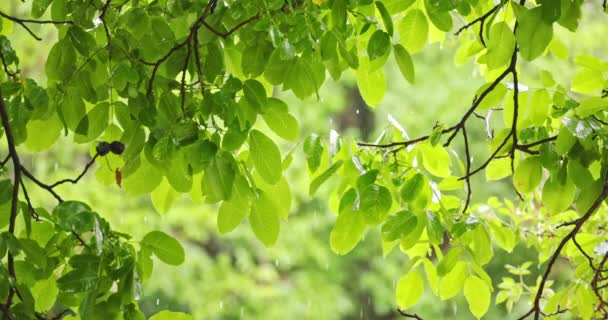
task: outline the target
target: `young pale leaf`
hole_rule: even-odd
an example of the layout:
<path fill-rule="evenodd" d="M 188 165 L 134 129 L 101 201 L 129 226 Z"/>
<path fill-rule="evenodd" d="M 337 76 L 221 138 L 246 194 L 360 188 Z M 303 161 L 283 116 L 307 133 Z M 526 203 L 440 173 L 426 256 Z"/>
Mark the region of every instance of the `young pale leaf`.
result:
<path fill-rule="evenodd" d="M 274 203 L 268 194 L 261 192 L 260 194 L 254 203 L 249 219 L 253 231 L 256 237 L 267 247 L 273 246 L 275 243 L 278 237 L 280 226 L 279 216 L 277 214 L 277 209 Z"/>
<path fill-rule="evenodd" d="M 527 158 L 520 163 L 515 170 L 513 177 L 513 183 L 515 187 L 520 194 L 527 194 L 533 191 L 537 187 L 541 180 L 542 176 L 542 164 L 539 156 L 533 156 Z"/>
<path fill-rule="evenodd" d="M 368 61 L 362 62 L 356 72 L 357 84 L 362 97 L 368 106 L 374 107 L 380 104 L 384 97 L 387 88 L 385 74 L 382 68 L 371 70 Z"/>
<path fill-rule="evenodd" d="M 299 126 L 297 121 L 294 116 L 288 113 L 287 104 L 281 100 L 272 97 L 267 99 L 267 104 L 262 116 L 269 128 L 279 136 L 287 140 L 293 141 L 297 140 L 299 133 Z"/>
<path fill-rule="evenodd" d="M 393 51 L 399 68 L 401 72 L 405 78 L 410 84 L 414 84 L 415 78 L 415 71 L 412 59 L 410 55 L 407 51 L 401 44 L 398 44 L 393 47 Z"/>
<path fill-rule="evenodd" d="M 513 32 L 505 22 L 498 22 L 492 26 L 487 43 L 487 52 L 486 57 L 487 65 L 490 70 L 505 66 L 510 63 L 511 57 L 513 54 L 516 42 Z"/>
<path fill-rule="evenodd" d="M 557 178 L 553 178 L 546 181 L 542 191 L 542 200 L 545 207 L 546 207 L 549 214 L 557 214 L 562 212 L 569 208 L 573 203 L 576 190 L 574 183 L 569 178 L 563 185 Z"/>
<path fill-rule="evenodd" d="M 470 309 L 471 313 L 478 319 L 485 315 L 488 310 L 491 300 L 491 291 L 487 284 L 482 280 L 475 276 L 470 276 L 465 280 L 464 287 L 464 294 Z"/>
<path fill-rule="evenodd" d="M 167 213 L 171 207 L 173 203 L 179 195 L 171 186 L 165 178 L 159 185 L 151 194 L 151 200 L 154 207 L 159 213 Z"/>
<path fill-rule="evenodd" d="M 261 132 L 257 130 L 252 130 L 250 133 L 249 143 L 250 151 L 250 156 L 252 157 L 256 170 L 265 181 L 270 184 L 276 184 L 280 179 L 282 175 L 281 158 L 280 151 L 273 141 Z"/>
<path fill-rule="evenodd" d="M 219 209 L 217 220 L 218 229 L 220 233 L 225 234 L 235 229 L 241 222 L 251 211 L 252 201 L 254 195 L 245 178 L 241 175 L 237 175 L 234 181 L 233 191 L 229 200 L 223 202 Z"/>
<path fill-rule="evenodd" d="M 396 297 L 397 303 L 401 308 L 406 309 L 415 305 L 422 296 L 424 289 L 424 285 L 422 277 L 418 271 L 415 270 L 411 271 L 400 279 L 397 285 L 396 293 Z"/>
<path fill-rule="evenodd" d="M 579 106 L 575 109 L 577 114 L 582 117 L 586 117 L 597 113 L 598 112 L 608 110 L 608 99 L 604 99 L 599 97 L 591 97 L 585 99 L 580 102 Z"/>
<path fill-rule="evenodd" d="M 330 246 L 332 251 L 340 255 L 345 255 L 353 249 L 362 238 L 366 228 L 365 218 L 361 212 L 357 210 L 353 210 L 349 208 L 341 211 L 332 229 L 330 236 Z"/>
<path fill-rule="evenodd" d="M 449 273 L 445 277 L 441 278 L 440 282 L 440 286 L 439 295 L 442 300 L 446 300 L 451 298 L 458 294 L 463 287 L 467 274 L 467 265 L 464 261 L 459 261 Z"/>
<path fill-rule="evenodd" d="M 429 27 L 426 17 L 422 11 L 417 9 L 409 11 L 401 21 L 398 29 L 400 36 L 402 45 L 412 54 L 421 50 L 424 46 L 427 40 Z"/>
<path fill-rule="evenodd" d="M 446 149 L 440 145 L 434 146 L 427 144 L 423 144 L 418 147 L 422 154 L 424 168 L 430 173 L 435 176 L 445 178 L 451 175 L 450 165 L 451 161 L 450 157 Z"/>
<path fill-rule="evenodd" d="M 151 231 L 142 238 L 141 245 L 148 248 L 162 261 L 170 265 L 179 265 L 183 263 L 185 259 L 185 252 L 183 247 L 176 239 L 161 231 Z"/>

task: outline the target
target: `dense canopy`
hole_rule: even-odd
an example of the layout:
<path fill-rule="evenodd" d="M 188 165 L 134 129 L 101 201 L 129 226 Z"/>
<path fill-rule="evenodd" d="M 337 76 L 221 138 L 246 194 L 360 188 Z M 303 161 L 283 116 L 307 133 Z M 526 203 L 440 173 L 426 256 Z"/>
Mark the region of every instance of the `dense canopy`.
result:
<path fill-rule="evenodd" d="M 337 217 L 328 241 L 332 251 L 342 256 L 356 249 L 366 232 L 380 231 L 384 256 L 398 250 L 409 259 L 396 286 L 395 306 L 404 317 L 424 318 L 408 311 L 429 287 L 438 300 L 449 300 L 463 292 L 473 318 L 481 318 L 494 304 L 505 304 L 508 310 L 522 299 L 530 301 L 529 311 L 512 317 L 540 319 L 567 314 L 585 319 L 608 318 L 608 241 L 606 234 L 608 183 L 608 60 L 605 52 L 589 52 L 571 57 L 555 31 L 576 32 L 586 9 L 606 23 L 606 1 L 406 0 L 25 0 L 15 6 L 32 6 L 28 17 L 0 11 L 0 113 L 3 139 L 0 190 L 0 309 L 4 319 L 58 319 L 68 314 L 80 319 L 145 319 L 138 303 L 141 284 L 149 278 L 156 261 L 178 266 L 188 258 L 182 245 L 165 231 L 149 230 L 141 239 L 116 231 L 95 208 L 60 191 L 62 185 L 80 183 L 83 176 L 93 173 L 100 184 L 121 186 L 126 198 L 149 194 L 156 209 L 165 213 L 184 193 L 197 202 L 216 204 L 217 228 L 223 235 L 237 228 L 250 228 L 260 242 L 273 247 L 292 209 L 291 183 L 285 174 L 295 157 L 305 160 L 310 181 L 309 196 L 324 197 Z M 300 136 L 299 121 L 279 92 L 284 91 L 300 99 L 323 99 L 318 92 L 325 81 L 353 73 L 361 96 L 370 109 L 383 102 L 387 89 L 384 65 L 395 65 L 411 85 L 403 90 L 416 90 L 415 61 L 425 47 L 437 50 L 444 46 L 457 46 L 455 63 L 473 62 L 486 83 L 470 94 L 471 104 L 451 106 L 461 114 L 447 123 L 428 123 L 427 135 L 411 137 L 393 118 L 375 142 L 365 142 L 334 132 Z M 25 153 L 39 154 L 57 144 L 61 136 L 90 147 L 90 159 L 79 175 L 56 181 L 42 181 L 22 159 Z M 506 266 L 511 276 L 493 280 L 485 270 L 497 249 L 512 252 L 519 243 L 537 252 L 542 275 L 533 282 L 522 281 L 532 265 Z M 16 36 L 43 40 L 40 30 L 55 29 L 57 36 L 45 56 L 45 82 L 29 78 L 19 62 L 28 56 L 11 46 Z M 494 199 L 476 204 L 472 179 L 480 175 L 489 182 L 508 179 L 516 201 Z M 576 281 L 552 286 L 552 268 L 561 257 L 568 260 L 576 273 Z M 559 83 L 545 57 L 557 57 L 553 64 L 574 62 L 577 72 L 570 83 Z M 470 130 L 487 132 L 487 152 L 473 152 Z M 40 188 L 57 201 L 53 207 L 45 207 L 27 193 Z M 186 314 L 164 311 L 149 319 L 190 319 Z"/>

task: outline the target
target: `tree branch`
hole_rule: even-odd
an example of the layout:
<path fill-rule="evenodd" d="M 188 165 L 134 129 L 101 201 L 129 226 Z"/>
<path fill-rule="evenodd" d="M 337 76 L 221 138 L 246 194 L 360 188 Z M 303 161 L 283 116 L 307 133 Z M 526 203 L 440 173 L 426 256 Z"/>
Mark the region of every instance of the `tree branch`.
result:
<path fill-rule="evenodd" d="M 540 303 L 547 280 L 556 261 L 564 247 L 580 230 L 584 224 L 601 205 L 608 195 L 608 169 L 605 175 L 603 188 L 602 192 L 582 217 L 578 219 L 574 225 L 574 227 L 561 241 L 550 258 L 545 271 L 543 274 L 534 299 L 532 308 L 525 314 L 517 319 L 521 320 L 525 319 L 531 315 L 534 315 L 534 319 L 538 320 L 542 312 Z"/>
<path fill-rule="evenodd" d="M 8 232 L 14 235 L 16 223 L 16 218 L 18 213 L 19 199 L 19 189 L 21 181 L 21 166 L 19 157 L 17 152 L 14 138 L 10 124 L 10 120 L 1 90 L 0 91 L 0 114 L 2 125 L 4 129 L 8 146 L 10 157 L 12 159 L 13 165 L 14 177 L 10 211 Z M 4 312 L 5 318 L 9 317 L 11 307 L 13 298 L 16 292 L 13 286 L 10 286 Z M 13 254 L 9 250 L 8 255 L 7 269 L 10 277 L 12 277 L 16 282 L 16 277 Z"/>
<path fill-rule="evenodd" d="M 416 319 L 418 320 L 422 320 L 424 319 L 416 314 L 411 314 L 407 313 L 400 309 L 398 309 L 396 310 L 400 313 L 399 314 L 406 318 Z"/>
<path fill-rule="evenodd" d="M 63 24 L 67 24 L 74 25 L 73 21 L 48 20 L 44 20 L 24 19 L 15 17 L 8 15 L 0 10 L 0 16 L 12 21 L 18 24 L 23 28 L 33 37 L 37 40 L 41 42 L 42 38 L 38 37 L 30 28 L 26 23 L 37 24 L 56 24 L 54 25 Z"/>

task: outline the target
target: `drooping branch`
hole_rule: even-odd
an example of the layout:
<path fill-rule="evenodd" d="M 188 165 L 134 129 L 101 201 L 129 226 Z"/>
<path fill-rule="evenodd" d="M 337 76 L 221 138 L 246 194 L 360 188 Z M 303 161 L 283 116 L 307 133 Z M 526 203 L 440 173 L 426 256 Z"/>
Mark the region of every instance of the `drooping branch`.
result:
<path fill-rule="evenodd" d="M 74 25 L 73 21 L 65 20 L 45 20 L 25 19 L 14 17 L 7 14 L 1 11 L 0 12 L 0 16 L 12 21 L 16 23 L 26 30 L 29 34 L 37 40 L 39 41 L 43 40 L 33 32 L 33 30 L 26 24 L 53 24 L 58 25 L 63 24 L 67 24 Z"/>
<path fill-rule="evenodd" d="M 81 178 L 85 175 L 90 168 L 92 166 L 99 155 L 99 153 L 96 153 L 89 161 L 85 166 L 85 167 L 81 173 L 74 179 L 63 179 L 56 182 L 50 185 L 49 188 L 53 189 L 54 188 L 62 184 L 66 183 L 70 183 L 74 184 L 78 183 Z"/>
<path fill-rule="evenodd" d="M 534 314 L 534 319 L 538 320 L 542 313 L 540 302 L 543 295 L 544 288 L 554 265 L 561 252 L 565 246 L 580 230 L 585 223 L 600 206 L 604 200 L 608 197 L 608 169 L 604 177 L 604 182 L 601 194 L 596 199 L 589 209 L 585 213 L 582 217 L 576 220 L 574 227 L 561 241 L 549 259 L 546 269 L 541 278 L 533 303 L 532 308 L 518 319 L 519 320 L 525 319 Z"/>

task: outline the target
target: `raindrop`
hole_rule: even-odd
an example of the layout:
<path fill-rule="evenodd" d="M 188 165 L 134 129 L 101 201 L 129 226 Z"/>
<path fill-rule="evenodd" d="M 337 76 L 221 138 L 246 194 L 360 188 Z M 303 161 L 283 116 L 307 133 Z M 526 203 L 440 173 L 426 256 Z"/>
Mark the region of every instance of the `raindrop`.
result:
<path fill-rule="evenodd" d="M 360 114 L 360 110 L 358 109 L 356 109 L 356 114 Z"/>
<path fill-rule="evenodd" d="M 222 309 L 223 309 L 223 301 L 220 301 L 219 304 L 219 308 Z"/>
<path fill-rule="evenodd" d="M 363 319 L 363 311 L 361 307 L 360 312 L 360 319 Z"/>
<path fill-rule="evenodd" d="M 53 167 L 54 169 L 54 171 L 58 171 L 59 166 L 57 162 L 55 162 Z"/>
<path fill-rule="evenodd" d="M 329 262 L 326 262 L 326 266 L 325 267 L 327 271 L 329 268 Z"/>
<path fill-rule="evenodd" d="M 451 305 L 453 306 L 453 313 L 456 314 L 457 314 L 458 306 L 455 304 Z"/>
<path fill-rule="evenodd" d="M 244 314 L 244 309 L 242 306 L 240 309 L 240 318 L 243 318 Z"/>
<path fill-rule="evenodd" d="M 148 218 L 147 216 L 144 216 L 144 222 L 148 223 L 147 222 Z"/>
<path fill-rule="evenodd" d="M 160 300 L 158 297 L 156 300 L 156 305 L 158 306 L 160 302 Z"/>
<path fill-rule="evenodd" d="M 277 258 L 275 261 L 275 267 L 279 267 L 279 262 Z"/>

